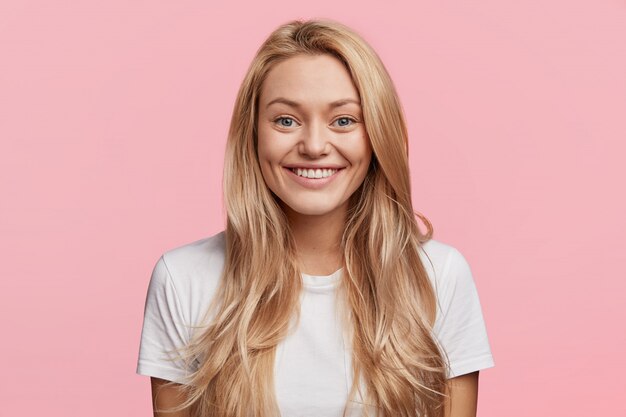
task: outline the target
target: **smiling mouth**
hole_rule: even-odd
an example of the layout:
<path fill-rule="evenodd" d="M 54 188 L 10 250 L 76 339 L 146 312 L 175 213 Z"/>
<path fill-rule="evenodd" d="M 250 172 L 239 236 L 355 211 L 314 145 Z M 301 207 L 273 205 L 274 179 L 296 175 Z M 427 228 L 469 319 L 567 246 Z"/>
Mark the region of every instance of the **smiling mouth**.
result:
<path fill-rule="evenodd" d="M 340 169 L 315 169 L 293 168 L 287 168 L 297 175 L 304 178 L 316 179 L 327 178 L 335 174 Z"/>

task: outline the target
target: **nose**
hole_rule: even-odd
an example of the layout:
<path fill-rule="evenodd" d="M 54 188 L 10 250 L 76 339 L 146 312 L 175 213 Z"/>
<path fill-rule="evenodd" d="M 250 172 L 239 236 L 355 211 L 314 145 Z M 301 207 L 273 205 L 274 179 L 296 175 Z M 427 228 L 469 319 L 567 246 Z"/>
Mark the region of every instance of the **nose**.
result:
<path fill-rule="evenodd" d="M 329 135 L 322 123 L 309 123 L 306 129 L 303 129 L 303 133 L 299 145 L 299 153 L 304 156 L 307 156 L 311 158 L 316 158 L 328 154 L 330 148 Z"/>

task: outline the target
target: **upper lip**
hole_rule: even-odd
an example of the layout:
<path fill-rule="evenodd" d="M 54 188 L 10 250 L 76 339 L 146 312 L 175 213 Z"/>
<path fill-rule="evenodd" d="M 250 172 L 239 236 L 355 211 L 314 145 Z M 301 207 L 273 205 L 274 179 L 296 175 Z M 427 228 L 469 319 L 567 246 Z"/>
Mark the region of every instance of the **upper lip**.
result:
<path fill-rule="evenodd" d="M 303 164 L 284 164 L 283 166 L 286 168 L 292 169 L 296 168 L 307 169 L 341 169 L 345 167 L 337 164 L 316 165 L 312 164 L 301 163 Z"/>

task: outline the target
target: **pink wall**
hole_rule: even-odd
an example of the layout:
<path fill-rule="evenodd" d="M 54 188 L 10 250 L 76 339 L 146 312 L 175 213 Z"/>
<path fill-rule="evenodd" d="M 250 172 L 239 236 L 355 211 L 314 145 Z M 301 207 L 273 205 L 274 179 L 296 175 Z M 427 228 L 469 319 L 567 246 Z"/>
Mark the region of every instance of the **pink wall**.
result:
<path fill-rule="evenodd" d="M 0 415 L 95 416 L 150 415 L 149 380 L 134 374 L 145 294 L 151 268 L 163 250 L 210 235 L 222 228 L 221 173 L 224 143 L 234 97 L 247 65 L 262 40 L 277 25 L 293 18 L 331 17 L 356 28 L 378 51 L 396 82 L 408 117 L 415 206 L 434 223 L 436 238 L 458 247 L 470 261 L 480 293 L 496 366 L 481 373 L 479 415 L 492 417 L 626 415 L 622 373 L 626 372 L 624 320 L 626 203 L 624 198 L 626 121 L 626 4 L 616 1 L 508 1 L 379 3 L 317 1 L 304 5 L 274 0 L 258 3 L 161 2 L 95 1 L 55 2 L 6 0 L 0 4 L 0 238 L 3 272 L 0 283 L 1 343 Z"/>

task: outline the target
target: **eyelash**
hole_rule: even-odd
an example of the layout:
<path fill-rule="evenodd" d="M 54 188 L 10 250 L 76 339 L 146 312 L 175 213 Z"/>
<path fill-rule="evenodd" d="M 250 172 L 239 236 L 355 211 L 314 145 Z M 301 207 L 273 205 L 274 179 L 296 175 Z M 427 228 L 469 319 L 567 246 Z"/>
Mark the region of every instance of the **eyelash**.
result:
<path fill-rule="evenodd" d="M 292 126 L 286 126 L 280 125 L 280 120 L 286 119 L 295 121 L 296 120 L 291 117 L 287 116 L 281 116 L 277 118 L 276 118 L 273 122 L 277 124 L 281 127 L 287 128 Z M 339 120 L 344 119 L 350 120 L 353 124 L 358 122 L 355 118 L 346 116 L 342 116 L 342 117 L 337 118 L 333 123 Z M 342 127 L 347 127 L 351 125 L 347 125 L 345 126 L 339 126 Z"/>

